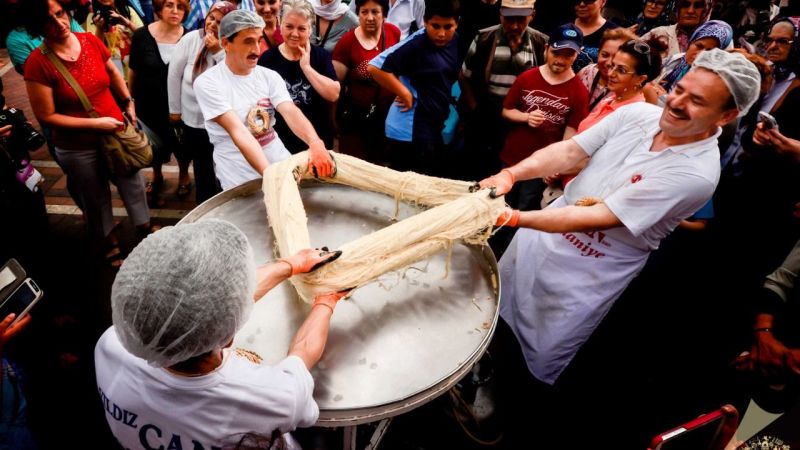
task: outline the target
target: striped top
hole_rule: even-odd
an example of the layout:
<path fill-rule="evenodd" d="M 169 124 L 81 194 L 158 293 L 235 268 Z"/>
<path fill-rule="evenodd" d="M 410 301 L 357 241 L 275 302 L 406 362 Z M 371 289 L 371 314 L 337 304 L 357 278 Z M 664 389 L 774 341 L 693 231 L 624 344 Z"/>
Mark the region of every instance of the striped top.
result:
<path fill-rule="evenodd" d="M 496 25 L 479 31 L 469 48 L 462 67 L 462 71 L 473 87 L 484 87 L 484 89 L 475 89 L 477 95 L 483 92 L 487 93 L 497 101 L 502 101 L 519 74 L 531 68 L 538 66 L 545 63 L 544 50 L 547 40 L 547 36 L 540 32 L 529 27 L 525 31 L 519 48 L 515 53 L 511 48 L 501 25 Z"/>

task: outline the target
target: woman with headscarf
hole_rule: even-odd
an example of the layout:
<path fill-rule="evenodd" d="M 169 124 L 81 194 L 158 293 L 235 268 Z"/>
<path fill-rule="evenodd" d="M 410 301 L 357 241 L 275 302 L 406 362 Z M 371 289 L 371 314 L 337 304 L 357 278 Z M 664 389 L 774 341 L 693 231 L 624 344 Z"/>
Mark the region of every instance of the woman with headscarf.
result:
<path fill-rule="evenodd" d="M 655 28 L 668 25 L 670 24 L 670 16 L 674 8 L 674 0 L 644 0 L 643 4 L 642 11 L 635 20 L 634 25 L 629 28 L 639 36 L 643 35 Z"/>
<path fill-rule="evenodd" d="M 714 48 L 720 48 L 724 49 L 731 44 L 733 37 L 733 31 L 730 25 L 725 22 L 717 20 L 710 20 L 699 26 L 692 35 L 686 52 L 674 55 L 665 61 L 661 74 L 655 81 L 663 90 L 658 93 L 668 93 L 683 76 L 687 73 L 695 59 L 700 52 Z"/>
<path fill-rule="evenodd" d="M 687 51 L 691 35 L 699 26 L 707 21 L 711 15 L 713 0 L 678 0 L 673 9 L 677 19 L 677 23 L 670 25 L 657 27 L 642 36 L 644 40 L 648 41 L 654 38 L 664 41 L 667 46 L 666 52 L 662 53 L 662 59 L 666 60 L 670 56 Z"/>
<path fill-rule="evenodd" d="M 213 157 L 213 146 L 205 129 L 203 116 L 196 99 L 193 87 L 194 80 L 208 68 L 224 60 L 225 55 L 218 37 L 219 24 L 224 16 L 237 8 L 233 3 L 226 1 L 218 1 L 211 6 L 205 18 L 205 27 L 188 33 L 177 43 L 169 67 L 167 83 L 170 122 L 183 131 L 184 144 L 193 159 L 196 187 L 196 199 L 199 204 L 221 191 L 214 172 Z"/>
<path fill-rule="evenodd" d="M 344 34 L 359 25 L 358 17 L 349 9 L 348 5 L 343 4 L 341 0 L 312 0 L 316 21 L 311 38 L 312 43 L 332 53 L 336 45 Z"/>

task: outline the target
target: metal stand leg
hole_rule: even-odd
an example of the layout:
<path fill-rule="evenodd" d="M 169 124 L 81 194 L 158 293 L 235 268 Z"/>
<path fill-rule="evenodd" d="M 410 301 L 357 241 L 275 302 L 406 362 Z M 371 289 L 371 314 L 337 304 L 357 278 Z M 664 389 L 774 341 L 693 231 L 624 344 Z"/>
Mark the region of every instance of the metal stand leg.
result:
<path fill-rule="evenodd" d="M 393 418 L 387 418 L 379 421 L 370 439 L 369 443 L 365 446 L 364 450 L 376 450 L 384 436 Z M 343 450 L 357 450 L 357 444 L 356 440 L 357 436 L 357 426 L 348 426 L 343 428 Z"/>

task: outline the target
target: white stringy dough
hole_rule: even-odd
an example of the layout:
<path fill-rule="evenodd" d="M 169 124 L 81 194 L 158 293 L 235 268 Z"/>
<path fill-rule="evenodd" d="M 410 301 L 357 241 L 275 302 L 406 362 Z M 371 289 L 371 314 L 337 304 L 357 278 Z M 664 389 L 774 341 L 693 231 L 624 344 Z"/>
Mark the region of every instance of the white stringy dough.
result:
<path fill-rule="evenodd" d="M 324 178 L 324 182 L 337 183 L 392 196 L 396 199 L 431 208 L 423 212 L 346 244 L 339 249 L 343 252 L 340 258 L 310 274 L 294 276 L 290 280 L 304 301 L 310 304 L 316 294 L 359 287 L 390 271 L 399 269 L 424 259 L 444 249 L 450 248 L 454 241 L 461 240 L 471 244 L 484 245 L 491 233 L 492 227 L 505 206 L 503 198 L 491 199 L 487 189 L 470 194 L 469 189 L 472 183 L 425 176 L 410 172 L 399 172 L 346 155 L 335 153 L 337 172 L 334 178 Z M 303 152 L 268 167 L 264 174 L 263 188 L 268 220 L 276 239 L 276 249 L 279 255 L 290 255 L 310 246 L 306 215 L 299 192 L 297 178 L 313 178 L 307 172 L 308 154 Z"/>

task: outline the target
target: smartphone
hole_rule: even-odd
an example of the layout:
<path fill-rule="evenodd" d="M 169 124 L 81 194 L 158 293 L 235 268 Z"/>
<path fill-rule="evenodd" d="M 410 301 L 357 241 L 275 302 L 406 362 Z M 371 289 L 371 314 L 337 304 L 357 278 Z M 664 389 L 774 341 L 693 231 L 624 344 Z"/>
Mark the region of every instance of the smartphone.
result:
<path fill-rule="evenodd" d="M 701 416 L 678 427 L 658 435 L 653 438 L 650 445 L 650 449 L 655 450 L 707 450 L 711 448 L 720 434 L 723 423 L 724 416 L 720 409 L 715 411 Z"/>
<path fill-rule="evenodd" d="M 43 292 L 31 278 L 26 278 L 16 289 L 15 291 L 0 304 L 0 321 L 13 312 L 17 315 L 11 326 L 28 314 L 31 309 L 43 296 Z"/>
<path fill-rule="evenodd" d="M 7 298 L 24 280 L 26 277 L 26 273 L 23 267 L 14 258 L 10 258 L 0 269 L 0 300 Z"/>
<path fill-rule="evenodd" d="M 758 115 L 758 121 L 763 123 L 764 130 L 767 130 L 775 128 L 778 126 L 776 119 L 768 113 L 759 110 Z"/>

